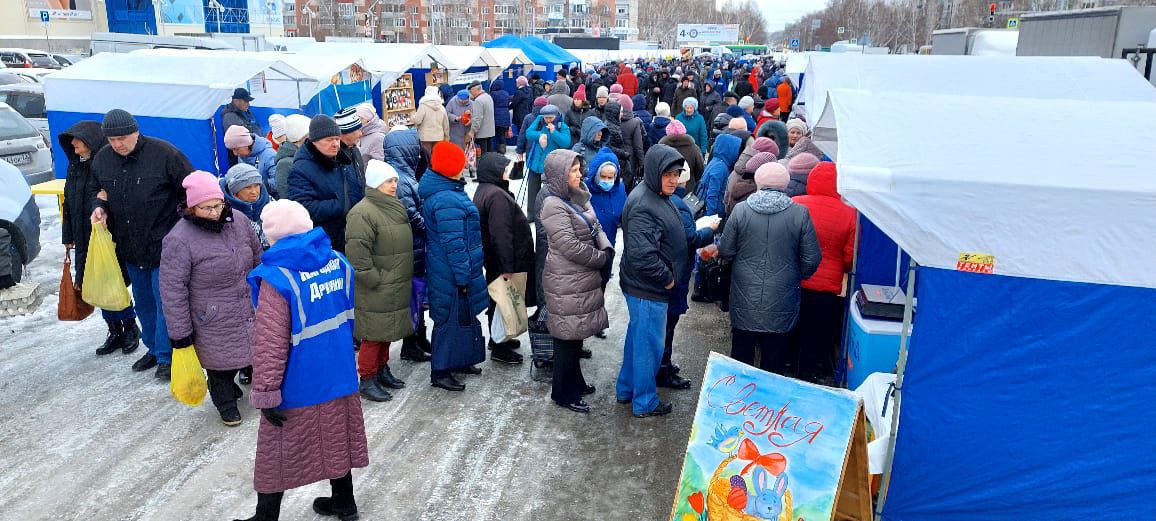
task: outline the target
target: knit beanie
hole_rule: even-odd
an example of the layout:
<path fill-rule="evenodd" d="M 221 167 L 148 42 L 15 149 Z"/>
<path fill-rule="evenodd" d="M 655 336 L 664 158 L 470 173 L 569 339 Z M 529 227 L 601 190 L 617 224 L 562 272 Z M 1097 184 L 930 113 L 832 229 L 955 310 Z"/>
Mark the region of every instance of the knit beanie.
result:
<path fill-rule="evenodd" d="M 744 166 L 743 169 L 747 172 L 756 172 L 762 165 L 775 162 L 777 158 L 775 154 L 768 152 L 759 152 L 750 158 Z"/>
<path fill-rule="evenodd" d="M 366 184 L 369 188 L 377 189 L 382 184 L 390 179 L 398 179 L 399 175 L 395 168 L 382 160 L 372 159 L 367 162 L 365 174 Z"/>
<path fill-rule="evenodd" d="M 460 100 L 464 101 L 469 99 L 469 94 L 468 90 L 464 89 L 461 89 L 456 93 L 456 97 Z"/>
<path fill-rule="evenodd" d="M 693 109 L 697 111 L 699 104 L 698 100 L 694 97 L 687 97 L 682 101 L 683 107 L 680 107 L 685 110 L 685 106 L 689 105 L 693 106 Z"/>
<path fill-rule="evenodd" d="M 786 168 L 776 162 L 771 162 L 762 165 L 756 171 L 754 177 L 755 183 L 758 189 L 769 188 L 780 191 L 785 191 L 791 180 Z"/>
<path fill-rule="evenodd" d="M 609 98 L 609 89 L 604 86 L 598 86 L 596 93 L 596 98 Z"/>
<path fill-rule="evenodd" d="M 254 143 L 254 139 L 247 128 L 239 125 L 232 125 L 226 129 L 224 136 L 224 144 L 227 149 L 234 149 L 242 147 L 251 147 Z"/>
<path fill-rule="evenodd" d="M 586 85 L 582 84 L 577 87 L 572 97 L 574 101 L 587 101 L 586 90 L 585 86 Z"/>
<path fill-rule="evenodd" d="M 334 119 L 340 130 L 341 134 L 349 134 L 361 129 L 362 124 L 358 116 L 357 111 L 354 107 L 347 107 L 335 113 Z"/>
<path fill-rule="evenodd" d="M 561 113 L 559 108 L 553 105 L 545 105 L 541 110 L 539 114 L 542 116 L 554 116 L 555 118 L 560 117 Z"/>
<path fill-rule="evenodd" d="M 736 105 L 732 105 L 726 108 L 726 114 L 732 117 L 732 118 L 737 117 L 742 117 L 744 112 L 740 106 Z"/>
<path fill-rule="evenodd" d="M 768 137 L 758 137 L 752 144 L 753 148 L 759 152 L 769 152 L 773 154 L 777 157 L 780 152 L 778 145 L 774 140 Z"/>
<path fill-rule="evenodd" d="M 669 136 L 685 135 L 687 132 L 685 125 L 680 121 L 676 119 L 670 121 L 666 128 L 666 135 Z"/>
<path fill-rule="evenodd" d="M 341 135 L 341 130 L 336 122 L 333 118 L 323 114 L 320 114 L 313 117 L 310 122 L 309 127 L 308 136 L 311 141 L 317 141 L 331 137 L 337 137 Z"/>
<path fill-rule="evenodd" d="M 731 91 L 727 91 L 723 94 L 722 98 L 723 96 L 724 101 L 729 98 L 735 100 L 739 100 L 739 96 L 735 92 Z"/>
<path fill-rule="evenodd" d="M 117 137 L 126 136 L 138 131 L 139 129 L 137 122 L 133 116 L 125 110 L 119 109 L 113 109 L 104 116 L 102 123 L 102 130 L 106 137 Z"/>
<path fill-rule="evenodd" d="M 813 154 L 807 152 L 803 152 L 793 157 L 788 163 L 787 167 L 790 173 L 797 175 L 809 174 L 812 169 L 819 163 L 819 159 Z"/>
<path fill-rule="evenodd" d="M 535 98 L 533 104 L 534 107 L 545 107 L 549 102 L 547 98 L 543 96 L 538 96 L 540 97 Z"/>
<path fill-rule="evenodd" d="M 764 103 L 763 110 L 768 112 L 772 112 L 778 109 L 778 98 L 770 98 Z"/>
<path fill-rule="evenodd" d="M 747 130 L 748 128 L 747 123 L 745 119 L 740 117 L 733 117 L 728 123 L 728 129 L 733 130 Z"/>
<path fill-rule="evenodd" d="M 285 136 L 285 116 L 278 114 L 273 114 L 269 116 L 268 121 L 272 137 L 276 138 Z"/>
<path fill-rule="evenodd" d="M 622 94 L 623 92 L 623 88 L 621 84 L 615 83 L 609 88 L 609 93 L 618 94 Z"/>
<path fill-rule="evenodd" d="M 261 212 L 260 217 L 262 227 L 269 242 L 273 243 L 287 236 L 308 232 L 313 229 L 314 225 L 307 210 L 298 202 L 288 199 L 280 199 L 269 202 Z"/>
<path fill-rule="evenodd" d="M 228 169 L 224 179 L 228 190 L 231 195 L 235 195 L 243 189 L 254 184 L 262 184 L 262 178 L 257 168 L 247 163 L 240 162 Z"/>
<path fill-rule="evenodd" d="M 307 137 L 311 123 L 309 118 L 300 114 L 293 114 L 285 118 L 285 136 L 289 142 L 296 143 Z"/>
<path fill-rule="evenodd" d="M 455 178 L 459 176 L 466 165 L 466 157 L 464 151 L 457 145 L 448 141 L 440 141 L 433 148 L 430 163 L 430 168 L 435 172 L 447 178 Z"/>
<path fill-rule="evenodd" d="M 376 109 L 372 104 L 367 102 L 368 103 L 362 103 L 356 106 L 355 109 L 359 119 L 364 119 L 370 121 L 377 117 Z"/>
<path fill-rule="evenodd" d="M 787 122 L 786 126 L 789 132 L 792 129 L 797 129 L 806 134 L 808 129 L 806 123 L 799 119 L 795 118 L 796 119 L 791 119 Z"/>
<path fill-rule="evenodd" d="M 655 116 L 671 117 L 671 110 L 669 104 L 662 102 L 658 102 L 655 106 Z"/>
<path fill-rule="evenodd" d="M 744 110 L 749 110 L 753 108 L 755 103 L 753 98 L 750 96 L 744 96 L 739 100 L 738 105 Z"/>
<path fill-rule="evenodd" d="M 528 86 L 529 82 L 527 78 L 523 75 L 517 77 L 515 81 L 517 88 Z"/>
<path fill-rule="evenodd" d="M 224 196 L 220 188 L 219 182 L 217 177 L 210 173 L 198 170 L 191 173 L 184 178 L 181 185 L 185 188 L 186 194 L 186 204 L 190 208 L 210 200 L 217 199 L 223 200 Z"/>
<path fill-rule="evenodd" d="M 634 111 L 632 98 L 624 95 L 620 95 L 617 101 L 620 105 L 622 109 L 623 113 L 629 113 Z"/>

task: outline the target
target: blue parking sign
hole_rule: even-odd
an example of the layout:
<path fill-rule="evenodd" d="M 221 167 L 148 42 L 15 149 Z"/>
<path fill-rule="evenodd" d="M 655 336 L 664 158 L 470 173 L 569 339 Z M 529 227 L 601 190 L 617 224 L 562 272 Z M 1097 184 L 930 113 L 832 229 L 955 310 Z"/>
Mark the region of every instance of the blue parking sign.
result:
<path fill-rule="evenodd" d="M 790 47 L 795 48 L 799 47 L 800 45 L 800 39 L 798 38 L 792 38 L 790 41 Z"/>
<path fill-rule="evenodd" d="M 47 10 L 40 10 L 39 13 L 40 17 L 40 21 L 43 23 L 49 23 L 50 21 L 50 12 Z"/>

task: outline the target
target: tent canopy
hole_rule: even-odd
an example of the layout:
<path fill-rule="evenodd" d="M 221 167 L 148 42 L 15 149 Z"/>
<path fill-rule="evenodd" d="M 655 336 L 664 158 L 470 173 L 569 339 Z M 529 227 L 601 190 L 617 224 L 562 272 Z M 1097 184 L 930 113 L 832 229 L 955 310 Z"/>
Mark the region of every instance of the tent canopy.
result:
<path fill-rule="evenodd" d="M 1151 261 L 1156 242 L 1156 176 L 1151 175 L 1156 156 L 1145 131 L 1156 118 L 1156 103 L 1137 102 L 978 97 L 834 90 L 830 94 L 830 107 L 821 125 L 830 117 L 838 121 L 839 193 L 891 237 L 922 266 L 954 269 L 961 252 L 993 254 L 996 274 L 1055 280 L 1156 288 L 1156 265 Z M 1115 139 L 1112 147 L 1093 146 L 1086 133 L 1106 121 L 1112 122 Z M 997 130 L 987 118 L 976 117 L 976 108 L 1000 116 Z"/>
<path fill-rule="evenodd" d="M 806 113 L 816 118 L 823 114 L 829 90 L 838 89 L 861 89 L 879 93 L 902 92 L 968 96 L 985 95 L 1026 98 L 1156 101 L 1156 90 L 1129 64 L 1123 60 L 1094 57 L 1041 57 L 885 55 L 810 53 L 800 96 L 806 104 Z M 972 110 L 991 113 L 982 104 Z M 1084 87 L 1092 80 L 1097 87 L 1091 89 Z M 792 64 L 788 60 L 788 74 Z"/>
<path fill-rule="evenodd" d="M 401 75 L 412 69 L 430 69 L 436 64 L 446 67 L 453 61 L 432 44 L 402 43 L 372 43 L 322 42 L 302 50 L 300 55 L 319 55 L 326 56 L 334 54 L 358 56 L 365 66 L 382 85 L 390 85 Z"/>
<path fill-rule="evenodd" d="M 445 64 L 447 69 L 452 73 L 464 71 L 472 67 L 500 67 L 499 61 L 492 56 L 486 48 L 473 46 L 439 45 L 434 46 L 451 61 Z"/>
<path fill-rule="evenodd" d="M 506 48 L 495 47 L 486 49 L 495 60 L 499 69 L 504 70 L 512 66 L 523 65 L 534 65 L 533 61 L 527 56 L 525 52 L 518 48 Z"/>
<path fill-rule="evenodd" d="M 561 47 L 537 37 L 530 36 L 520 37 L 513 35 L 505 35 L 494 40 L 484 43 L 483 47 L 489 48 L 498 47 L 521 49 L 532 62 L 539 65 L 549 64 L 566 66 L 571 63 L 580 63 L 581 60 Z"/>
<path fill-rule="evenodd" d="M 44 87 L 48 111 L 83 113 L 103 113 L 113 108 L 122 108 L 137 116 L 189 119 L 208 119 L 224 104 L 228 103 L 235 88 L 248 86 L 249 80 L 263 76 L 266 93 L 253 89 L 254 105 L 269 107 L 301 107 L 316 90 L 317 80 L 277 59 L 255 53 L 232 53 L 227 59 L 220 55 L 203 53 L 134 53 L 100 53 L 73 66 L 47 76 Z"/>

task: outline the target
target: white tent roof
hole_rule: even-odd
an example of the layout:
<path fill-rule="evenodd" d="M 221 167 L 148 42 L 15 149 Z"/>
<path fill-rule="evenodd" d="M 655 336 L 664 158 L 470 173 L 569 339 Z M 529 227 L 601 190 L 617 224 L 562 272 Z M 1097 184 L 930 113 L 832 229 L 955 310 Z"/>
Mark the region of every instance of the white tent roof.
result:
<path fill-rule="evenodd" d="M 787 55 L 787 60 L 785 66 L 786 73 L 797 85 L 801 74 L 805 73 L 807 69 L 811 55 L 818 53 L 810 52 L 792 52 Z"/>
<path fill-rule="evenodd" d="M 302 50 L 301 55 L 330 55 L 334 54 L 353 55 L 361 58 L 366 68 L 385 85 L 391 84 L 402 74 L 413 68 L 429 69 L 435 63 L 447 68 L 452 61 L 433 45 L 412 43 L 376 43 L 372 44 L 362 43 L 322 42 Z"/>
<path fill-rule="evenodd" d="M 434 47 L 450 60 L 445 66 L 451 73 L 463 71 L 469 68 L 477 66 L 494 67 L 500 67 L 499 62 L 484 47 L 476 46 L 436 45 Z"/>
<path fill-rule="evenodd" d="M 513 65 L 534 65 L 531 59 L 521 49 L 515 48 L 485 48 L 496 61 L 500 69 L 504 70 Z"/>
<path fill-rule="evenodd" d="M 262 52 L 230 51 L 180 49 L 142 49 L 132 53 L 159 55 L 164 56 L 196 54 L 222 59 L 227 56 L 228 59 L 247 58 L 257 56 L 272 60 L 278 60 L 314 79 L 317 83 L 306 98 L 310 98 L 330 85 L 332 77 L 356 64 L 365 69 L 363 61 L 359 58 L 351 54 L 334 53 L 321 56 L 272 51 Z M 256 106 L 266 106 L 258 102 L 254 101 Z"/>
<path fill-rule="evenodd" d="M 167 117 L 187 119 L 205 119 L 211 117 L 221 106 L 229 101 L 234 88 L 248 86 L 249 80 L 264 73 L 267 92 L 252 92 L 255 105 L 269 107 L 299 107 L 309 100 L 315 90 L 316 80 L 277 59 L 252 53 L 239 53 L 226 59 L 213 54 L 191 53 L 167 54 L 129 53 L 101 53 L 46 77 L 44 88 L 47 108 L 51 111 L 102 113 L 114 108 L 121 108 L 139 116 Z"/>
<path fill-rule="evenodd" d="M 830 92 L 830 111 L 839 123 L 839 193 L 924 266 L 954 269 L 961 251 L 995 255 L 995 274 L 1156 288 L 1156 174 L 1156 150 L 1147 131 L 1156 119 L 1156 103 L 931 95 L 838 90 Z M 1110 143 L 1096 143 L 1088 133 L 1107 124 L 1112 128 Z M 977 107 L 997 117 L 977 117 Z"/>
<path fill-rule="evenodd" d="M 886 55 L 811 53 L 800 95 L 806 103 L 806 113 L 816 117 L 822 114 L 828 91 L 835 89 L 861 89 L 876 92 L 902 92 L 1039 98 L 1105 100 L 1156 100 L 1156 90 L 1124 60 L 1106 59 L 1095 57 L 1034 57 Z M 976 112 L 992 113 L 982 107 L 977 107 Z M 1094 83 L 1094 88 L 1086 87 L 1090 81 Z"/>

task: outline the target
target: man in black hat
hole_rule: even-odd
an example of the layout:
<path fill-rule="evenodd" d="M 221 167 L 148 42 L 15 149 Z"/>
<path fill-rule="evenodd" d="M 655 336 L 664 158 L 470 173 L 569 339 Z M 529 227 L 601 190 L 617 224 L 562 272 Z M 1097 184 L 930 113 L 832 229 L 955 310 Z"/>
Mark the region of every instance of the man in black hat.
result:
<path fill-rule="evenodd" d="M 226 129 L 233 125 L 237 125 L 247 128 L 251 134 L 258 136 L 264 136 L 265 134 L 250 109 L 250 102 L 254 99 L 246 88 L 236 88 L 232 96 L 232 103 L 222 108 L 222 128 Z"/>
<path fill-rule="evenodd" d="M 170 377 L 171 347 L 161 302 L 159 275 L 162 241 L 179 219 L 176 208 L 186 200 L 183 179 L 195 169 L 183 153 L 167 141 L 141 135 L 135 118 L 125 110 L 115 109 L 106 114 L 102 123 L 102 129 L 110 145 L 99 150 L 92 160 L 91 171 L 97 181 L 90 186 L 89 198 L 95 207 L 90 220 L 107 225 L 115 243 L 118 260 L 126 265 L 137 316 L 141 322 L 140 336 L 149 351 L 132 365 L 132 370 L 140 372 L 156 367 L 156 378 L 168 381 Z M 106 193 L 103 198 L 97 196 L 102 190 Z"/>

